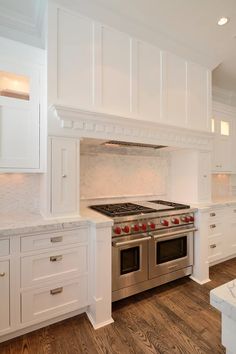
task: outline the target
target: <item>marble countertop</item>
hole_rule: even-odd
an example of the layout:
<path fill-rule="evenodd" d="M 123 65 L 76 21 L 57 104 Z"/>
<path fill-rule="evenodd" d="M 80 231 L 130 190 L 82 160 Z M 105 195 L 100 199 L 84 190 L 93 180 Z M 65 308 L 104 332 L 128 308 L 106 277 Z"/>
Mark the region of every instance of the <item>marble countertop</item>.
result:
<path fill-rule="evenodd" d="M 234 280 L 229 282 L 210 291 L 210 301 L 211 305 L 230 318 L 235 321 L 236 321 L 236 279 Z"/>
<path fill-rule="evenodd" d="M 22 234 L 27 234 L 41 232 L 54 231 L 58 231 L 72 228 L 76 227 L 80 227 L 89 223 L 93 223 L 98 224 L 98 227 L 111 226 L 112 224 L 112 220 L 97 213 L 85 207 L 81 212 L 81 216 L 69 217 L 47 218 L 49 219 L 43 218 L 40 214 L 28 213 L 26 212 L 10 214 L 12 213 L 0 213 L 0 237 L 10 236 Z"/>

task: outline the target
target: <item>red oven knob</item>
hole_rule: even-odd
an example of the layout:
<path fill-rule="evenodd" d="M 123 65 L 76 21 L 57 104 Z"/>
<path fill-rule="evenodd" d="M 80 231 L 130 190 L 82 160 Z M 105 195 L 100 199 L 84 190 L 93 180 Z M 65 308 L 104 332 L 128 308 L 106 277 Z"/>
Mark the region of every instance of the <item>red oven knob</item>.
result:
<path fill-rule="evenodd" d="M 133 226 L 133 230 L 136 232 L 140 231 L 139 230 L 139 225 L 137 224 Z"/>
<path fill-rule="evenodd" d="M 123 229 L 123 230 L 125 233 L 129 233 L 130 229 L 129 226 L 125 226 Z"/>
<path fill-rule="evenodd" d="M 117 234 L 121 234 L 121 230 L 122 231 L 120 227 L 116 227 L 114 230 L 114 233 Z"/>
<path fill-rule="evenodd" d="M 147 224 L 142 224 L 141 227 L 142 230 L 145 231 L 147 230 Z"/>
<path fill-rule="evenodd" d="M 151 229 L 155 229 L 155 223 L 151 223 L 150 226 Z"/>
<path fill-rule="evenodd" d="M 189 219 L 190 217 L 190 222 L 194 222 L 194 216 L 190 216 Z"/>
<path fill-rule="evenodd" d="M 161 221 L 161 225 L 166 227 L 170 225 L 169 224 L 168 220 L 165 220 L 165 219 Z"/>
<path fill-rule="evenodd" d="M 172 224 L 179 224 L 179 222 L 180 222 L 178 218 L 174 218 L 171 220 Z"/>
<path fill-rule="evenodd" d="M 181 218 L 182 221 L 187 223 L 190 222 L 190 217 L 189 216 L 185 216 Z"/>

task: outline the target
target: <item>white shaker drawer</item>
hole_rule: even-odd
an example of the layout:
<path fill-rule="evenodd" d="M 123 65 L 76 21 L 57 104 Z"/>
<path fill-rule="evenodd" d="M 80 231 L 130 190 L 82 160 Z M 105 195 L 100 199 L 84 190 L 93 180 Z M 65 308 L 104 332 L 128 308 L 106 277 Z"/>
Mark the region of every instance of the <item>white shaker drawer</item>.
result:
<path fill-rule="evenodd" d="M 2 239 L 4 240 L 0 240 L 0 258 L 1 256 L 5 256 L 9 255 L 10 251 L 10 243 L 9 239 Z"/>
<path fill-rule="evenodd" d="M 44 320 L 85 307 L 88 303 L 88 294 L 87 275 L 73 280 L 55 283 L 43 288 L 35 289 L 21 293 L 22 315 L 22 323 L 26 323 L 35 321 L 40 319 Z"/>
<path fill-rule="evenodd" d="M 46 281 L 57 281 L 61 279 L 68 279 L 69 277 L 73 277 L 86 274 L 88 270 L 88 245 L 80 246 L 68 250 L 52 251 L 49 253 L 45 253 L 37 255 L 22 257 L 21 262 L 21 284 L 22 288 L 34 286 Z"/>
<path fill-rule="evenodd" d="M 216 219 L 221 218 L 224 216 L 224 211 L 223 209 L 219 209 L 215 208 L 217 209 L 210 210 L 208 216 L 209 214 L 209 223 L 210 223 Z"/>
<path fill-rule="evenodd" d="M 215 221 L 211 221 L 211 223 L 209 223 L 208 230 L 208 235 L 211 236 L 222 235 L 223 231 L 223 226 L 222 222 Z"/>
<path fill-rule="evenodd" d="M 87 228 L 78 228 L 78 229 L 55 232 L 37 235 L 27 236 L 21 238 L 21 251 L 24 252 L 37 250 L 44 249 L 57 248 L 55 247 L 61 246 L 78 243 L 83 243 L 87 242 L 88 231 Z"/>
<path fill-rule="evenodd" d="M 213 262 L 223 258 L 223 246 L 222 237 L 211 237 L 210 239 L 209 237 L 208 248 L 208 260 L 209 262 Z"/>

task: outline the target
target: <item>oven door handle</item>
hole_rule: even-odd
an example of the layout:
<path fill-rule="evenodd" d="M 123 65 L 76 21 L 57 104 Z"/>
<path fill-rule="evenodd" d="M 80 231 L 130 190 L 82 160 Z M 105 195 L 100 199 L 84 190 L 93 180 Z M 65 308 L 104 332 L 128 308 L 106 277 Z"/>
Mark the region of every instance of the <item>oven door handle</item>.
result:
<path fill-rule="evenodd" d="M 184 229 L 180 230 L 166 233 L 162 234 L 157 234 L 155 235 L 151 233 L 148 235 L 151 235 L 154 240 L 161 238 L 172 236 L 184 234 L 196 231 L 198 230 L 197 228 L 193 227 L 194 228 Z"/>
<path fill-rule="evenodd" d="M 151 236 L 146 236 L 148 237 L 144 237 L 136 239 L 120 242 L 112 242 L 112 246 L 115 247 L 119 247 L 133 244 L 142 242 L 147 241 L 151 239 Z"/>

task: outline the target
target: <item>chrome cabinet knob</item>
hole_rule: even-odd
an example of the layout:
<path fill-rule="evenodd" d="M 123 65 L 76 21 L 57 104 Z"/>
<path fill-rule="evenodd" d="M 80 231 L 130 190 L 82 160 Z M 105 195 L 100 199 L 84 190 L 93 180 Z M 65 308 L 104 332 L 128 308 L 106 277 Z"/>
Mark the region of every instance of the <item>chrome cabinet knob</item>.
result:
<path fill-rule="evenodd" d="M 63 173 L 62 178 L 66 178 L 67 176 L 68 175 L 64 174 Z"/>
<path fill-rule="evenodd" d="M 5 272 L 1 272 L 0 275 L 0 277 L 3 277 L 7 274 Z"/>

